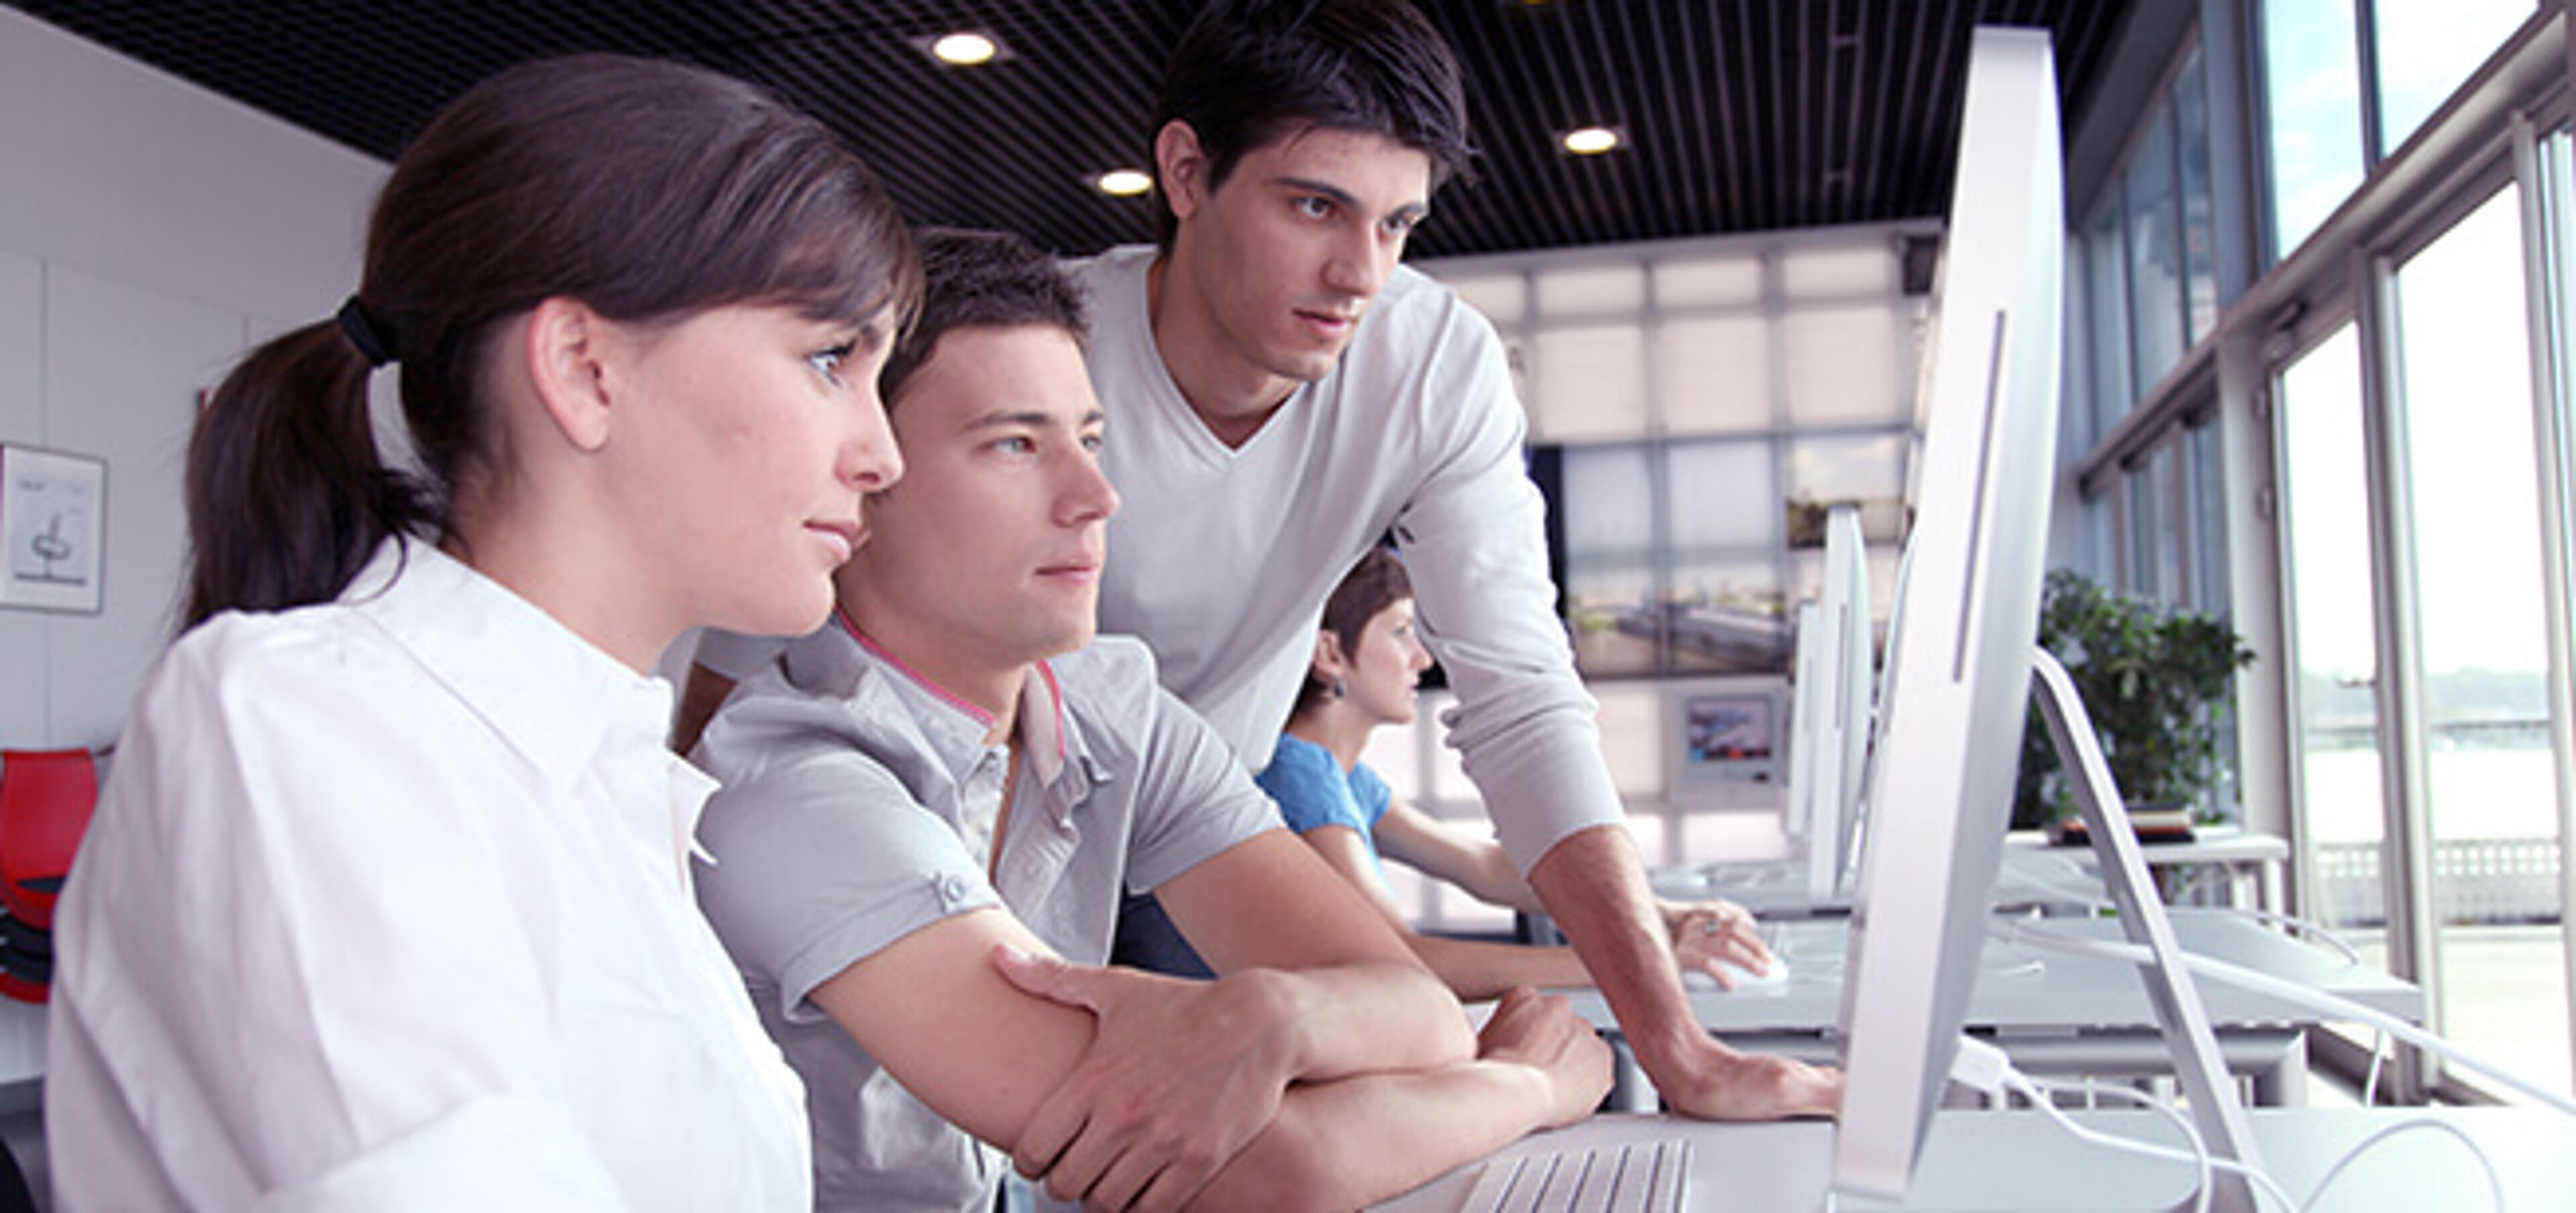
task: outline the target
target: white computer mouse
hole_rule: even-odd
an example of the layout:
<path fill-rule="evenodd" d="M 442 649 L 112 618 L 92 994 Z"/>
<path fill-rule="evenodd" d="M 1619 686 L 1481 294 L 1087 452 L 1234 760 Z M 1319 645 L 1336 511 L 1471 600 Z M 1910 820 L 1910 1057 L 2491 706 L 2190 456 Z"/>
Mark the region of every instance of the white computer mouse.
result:
<path fill-rule="evenodd" d="M 1718 963 L 1724 966 L 1736 989 L 1780 984 L 1787 979 L 1787 964 L 1775 955 L 1766 972 L 1756 973 L 1722 960 Z M 1721 988 L 1715 976 L 1699 968 L 1684 968 L 1682 974 L 1686 990 L 1713 991 Z"/>

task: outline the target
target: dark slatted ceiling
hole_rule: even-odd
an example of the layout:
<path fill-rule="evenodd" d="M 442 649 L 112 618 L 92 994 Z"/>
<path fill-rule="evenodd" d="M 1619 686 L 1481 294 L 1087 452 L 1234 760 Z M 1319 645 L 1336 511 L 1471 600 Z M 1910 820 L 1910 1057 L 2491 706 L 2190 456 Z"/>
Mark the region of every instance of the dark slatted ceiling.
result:
<path fill-rule="evenodd" d="M 484 75 L 518 59 L 591 49 L 686 58 L 764 83 L 836 126 L 874 167 L 907 212 L 923 222 L 1016 228 L 1067 254 L 1150 237 L 1148 202 L 1099 195 L 1089 180 L 1114 166 L 1144 167 L 1147 112 L 1161 61 L 1196 5 L 1192 0 L 563 0 L 538 5 L 490 0 L 8 0 L 38 18 L 375 156 L 390 159 L 436 108 Z M 1945 209 L 1970 30 L 1979 23 L 2043 26 L 2053 31 L 2070 130 L 2130 9 L 2164 0 L 1424 0 L 1424 9 L 1461 52 L 1482 159 L 1473 185 L 1444 191 L 1412 254 L 1428 257 L 1932 217 Z M 978 69 L 942 68 L 917 50 L 920 40 L 965 24 L 999 35 L 1007 57 Z M 1622 128 L 1632 145 L 1605 157 L 1576 157 L 1555 148 L 1555 133 L 1592 122 Z"/>

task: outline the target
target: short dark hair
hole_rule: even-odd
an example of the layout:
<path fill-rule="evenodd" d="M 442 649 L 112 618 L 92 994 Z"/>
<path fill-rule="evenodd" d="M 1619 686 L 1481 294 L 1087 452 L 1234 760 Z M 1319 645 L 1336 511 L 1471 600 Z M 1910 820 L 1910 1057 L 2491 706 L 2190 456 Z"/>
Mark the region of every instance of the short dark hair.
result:
<path fill-rule="evenodd" d="M 924 227 L 914 234 L 925 276 L 921 305 L 909 329 L 895 345 L 879 378 L 880 394 L 891 410 L 904 385 L 930 359 L 944 333 L 960 327 L 1001 328 L 1043 324 L 1064 330 L 1087 347 L 1088 321 L 1083 292 L 1051 258 L 1019 235 L 1005 232 Z"/>
<path fill-rule="evenodd" d="M 1332 592 L 1323 609 L 1320 630 L 1335 635 L 1345 655 L 1355 654 L 1368 623 L 1392 604 L 1413 596 L 1408 573 L 1394 552 L 1383 544 L 1372 546 Z M 1311 660 L 1293 712 L 1302 713 L 1320 705 L 1331 693 L 1329 687 L 1316 677 Z"/>
<path fill-rule="evenodd" d="M 1471 143 L 1459 66 L 1450 46 L 1407 0 L 1213 0 L 1187 28 L 1166 67 L 1147 136 L 1150 163 L 1152 142 L 1174 120 L 1189 124 L 1209 162 L 1208 187 L 1220 186 L 1242 157 L 1296 126 L 1375 132 L 1422 152 L 1431 159 L 1434 186 L 1467 172 L 1475 150 Z M 1166 203 L 1156 208 L 1158 239 L 1168 248 L 1178 226 Z"/>

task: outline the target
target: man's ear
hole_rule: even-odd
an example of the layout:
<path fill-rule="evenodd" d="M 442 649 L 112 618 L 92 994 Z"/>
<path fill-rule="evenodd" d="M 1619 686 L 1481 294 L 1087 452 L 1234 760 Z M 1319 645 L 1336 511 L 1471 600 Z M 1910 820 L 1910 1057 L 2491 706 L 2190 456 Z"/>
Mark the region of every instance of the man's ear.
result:
<path fill-rule="evenodd" d="M 1188 220 L 1204 202 L 1209 187 L 1208 178 L 1211 165 L 1195 131 L 1187 122 L 1176 119 L 1166 123 L 1155 138 L 1155 153 L 1158 185 L 1176 220 Z"/>
<path fill-rule="evenodd" d="M 542 300 L 533 311 L 524 332 L 526 362 L 542 406 L 569 443 L 581 451 L 595 451 L 608 442 L 617 377 L 611 363 L 620 351 L 622 335 L 609 320 L 577 300 L 555 295 Z"/>

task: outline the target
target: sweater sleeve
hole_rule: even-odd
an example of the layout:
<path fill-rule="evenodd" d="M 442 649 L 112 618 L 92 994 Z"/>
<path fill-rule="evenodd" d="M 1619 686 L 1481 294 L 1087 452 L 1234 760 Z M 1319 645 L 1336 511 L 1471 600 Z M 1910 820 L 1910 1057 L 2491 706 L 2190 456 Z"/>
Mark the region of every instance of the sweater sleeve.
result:
<path fill-rule="evenodd" d="M 1446 440 L 1423 485 L 1398 513 L 1394 532 L 1413 584 L 1421 627 L 1460 700 L 1444 717 L 1449 739 L 1482 793 L 1504 849 L 1524 874 L 1563 838 L 1598 825 L 1624 822 L 1624 812 L 1600 749 L 1595 703 L 1578 679 L 1547 566 L 1543 502 L 1523 463 L 1524 418 L 1511 384 L 1501 343 L 1487 321 L 1454 298 L 1430 348 L 1419 388 L 1429 423 L 1441 427 Z"/>

